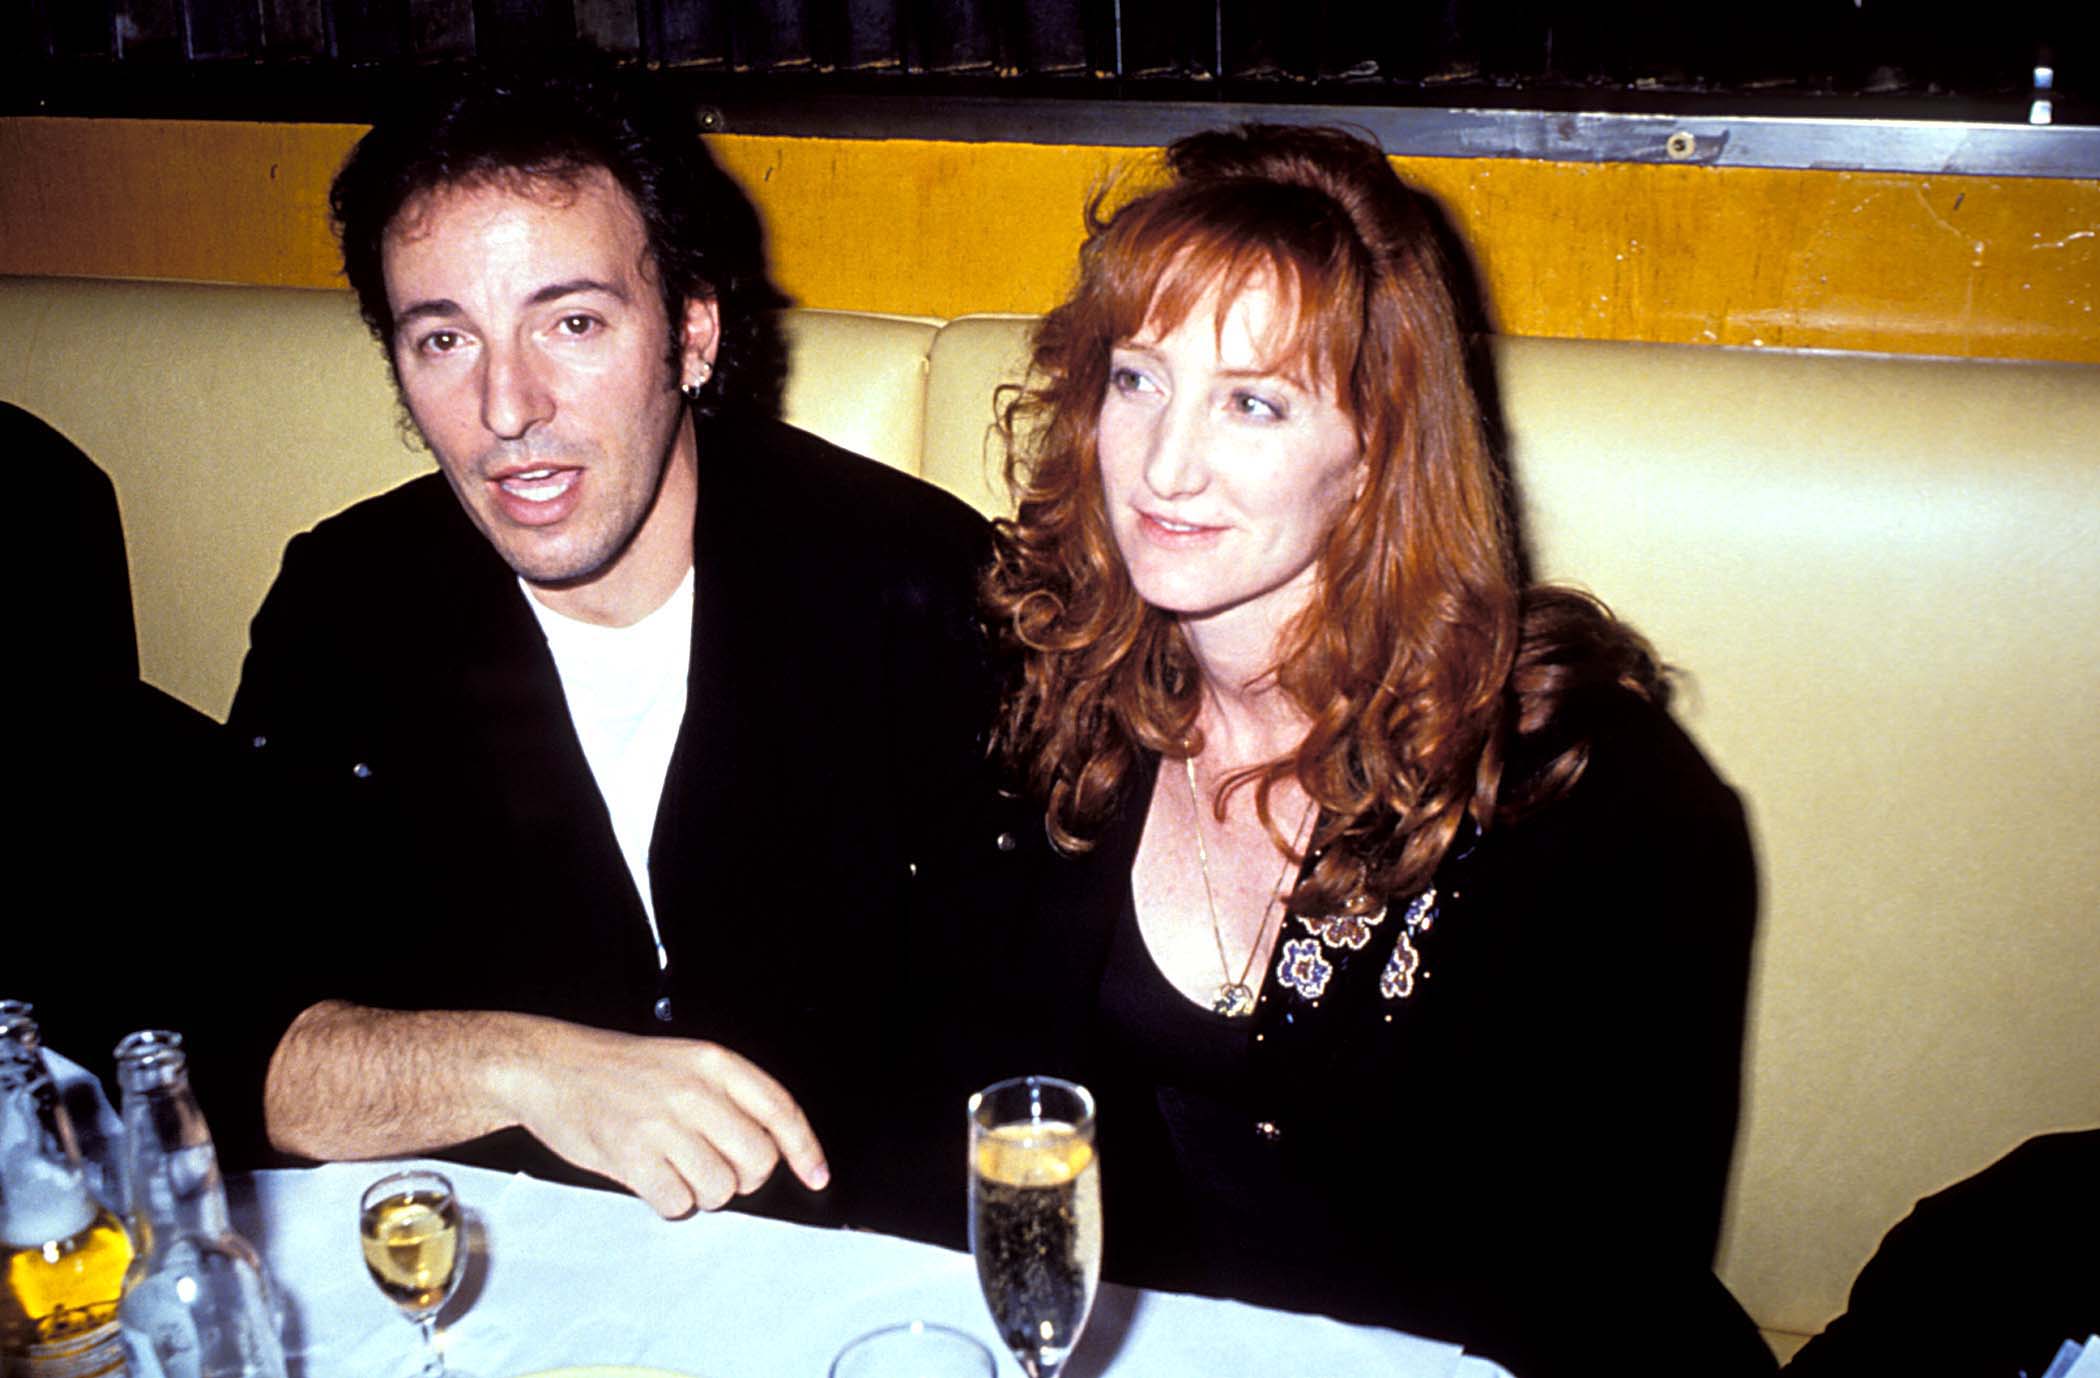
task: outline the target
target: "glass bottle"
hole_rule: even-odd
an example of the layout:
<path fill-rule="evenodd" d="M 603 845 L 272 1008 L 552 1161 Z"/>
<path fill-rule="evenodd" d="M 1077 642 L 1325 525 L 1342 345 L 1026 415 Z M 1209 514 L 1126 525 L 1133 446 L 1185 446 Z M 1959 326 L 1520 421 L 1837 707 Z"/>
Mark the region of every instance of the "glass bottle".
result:
<path fill-rule="evenodd" d="M 30 1378 L 94 1378 L 125 1373 L 125 1356 L 116 1318 L 121 1290 L 134 1249 L 120 1221 L 91 1194 L 69 1116 L 42 1056 L 39 1032 L 29 1004 L 0 1000 L 0 1257 L 5 1261 L 5 1283 L 0 1288 L 0 1372 Z"/>
<path fill-rule="evenodd" d="M 180 1034 L 150 1029 L 128 1035 L 115 1048 L 128 1154 L 128 1182 L 139 1249 L 128 1279 L 119 1315 L 135 1378 L 285 1378 L 286 1370 L 274 1304 L 259 1258 L 250 1244 L 234 1231 L 211 1137 L 190 1085 Z"/>

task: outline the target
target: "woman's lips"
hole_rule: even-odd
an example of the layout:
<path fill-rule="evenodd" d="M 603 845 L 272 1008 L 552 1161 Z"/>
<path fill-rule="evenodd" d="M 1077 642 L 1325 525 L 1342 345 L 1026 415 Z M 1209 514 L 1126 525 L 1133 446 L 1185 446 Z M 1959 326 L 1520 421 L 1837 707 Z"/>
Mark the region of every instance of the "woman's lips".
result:
<path fill-rule="evenodd" d="M 1185 545 L 1201 542 L 1219 533 L 1223 528 L 1183 520 L 1140 510 L 1137 514 L 1141 533 L 1154 542 L 1171 545 Z"/>

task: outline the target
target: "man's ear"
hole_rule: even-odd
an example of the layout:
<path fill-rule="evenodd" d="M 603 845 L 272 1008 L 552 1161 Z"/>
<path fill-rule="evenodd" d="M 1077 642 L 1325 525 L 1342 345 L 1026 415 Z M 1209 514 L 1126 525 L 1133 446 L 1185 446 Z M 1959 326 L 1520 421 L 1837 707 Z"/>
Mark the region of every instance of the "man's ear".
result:
<path fill-rule="evenodd" d="M 688 299 L 683 326 L 679 382 L 682 387 L 693 387 L 705 382 L 712 372 L 720 340 L 720 323 L 718 302 L 712 297 Z"/>

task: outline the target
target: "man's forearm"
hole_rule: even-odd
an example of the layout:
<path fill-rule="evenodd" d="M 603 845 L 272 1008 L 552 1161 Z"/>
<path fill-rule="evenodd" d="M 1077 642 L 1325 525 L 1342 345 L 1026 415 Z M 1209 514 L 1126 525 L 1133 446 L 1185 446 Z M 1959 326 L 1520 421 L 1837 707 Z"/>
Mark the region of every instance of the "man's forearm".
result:
<path fill-rule="evenodd" d="M 821 1144 L 789 1092 L 761 1069 L 727 1048 L 703 1041 L 620 1033 L 527 1014 L 494 1012 L 400 1012 L 325 1001 L 302 1011 L 280 1041 L 267 1073 L 264 1098 L 269 1139 L 281 1150 L 328 1160 L 405 1155 L 446 1147 L 519 1125 L 565 1160 L 624 1184 L 667 1217 L 717 1207 L 760 1186 L 783 1158 L 805 1186 L 820 1190 L 830 1179 Z"/>
<path fill-rule="evenodd" d="M 281 1039 L 269 1065 L 263 1100 L 270 1143 L 281 1150 L 319 1159 L 360 1159 L 413 1153 L 452 1145 L 516 1124 L 518 1116 L 494 1094 L 501 1067 L 528 1054 L 531 1017 L 497 1012 L 392 1011 L 327 1000 L 302 1011 Z"/>

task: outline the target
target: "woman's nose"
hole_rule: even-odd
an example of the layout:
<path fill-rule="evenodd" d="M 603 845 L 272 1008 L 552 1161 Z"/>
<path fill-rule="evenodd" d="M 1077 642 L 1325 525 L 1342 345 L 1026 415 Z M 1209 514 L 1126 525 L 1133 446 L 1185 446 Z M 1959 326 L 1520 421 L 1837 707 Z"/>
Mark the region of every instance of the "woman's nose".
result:
<path fill-rule="evenodd" d="M 1151 438 L 1144 475 L 1148 488 L 1159 497 L 1173 498 L 1189 496 L 1201 491 L 1208 483 L 1208 466 L 1206 461 L 1207 431 L 1200 417 L 1178 405 L 1169 405 L 1162 413 Z"/>

